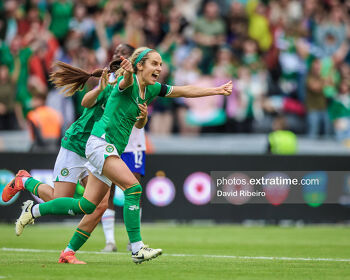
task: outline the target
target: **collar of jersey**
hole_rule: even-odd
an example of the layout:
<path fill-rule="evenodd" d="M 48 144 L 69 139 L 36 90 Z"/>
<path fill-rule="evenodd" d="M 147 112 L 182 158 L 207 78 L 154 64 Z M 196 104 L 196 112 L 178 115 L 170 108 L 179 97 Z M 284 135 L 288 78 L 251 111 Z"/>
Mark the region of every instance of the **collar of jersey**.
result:
<path fill-rule="evenodd" d="M 138 90 L 138 96 L 142 99 L 140 100 L 145 100 L 146 99 L 147 85 L 145 88 L 144 97 L 143 99 L 140 95 L 140 90 L 141 92 L 139 82 L 136 74 L 134 74 L 135 77 L 137 82 Z"/>

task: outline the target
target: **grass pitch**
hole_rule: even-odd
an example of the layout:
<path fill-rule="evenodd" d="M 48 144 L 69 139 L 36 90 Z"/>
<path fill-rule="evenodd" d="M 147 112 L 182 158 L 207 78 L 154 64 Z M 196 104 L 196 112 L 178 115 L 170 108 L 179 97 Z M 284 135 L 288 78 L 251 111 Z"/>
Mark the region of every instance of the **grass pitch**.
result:
<path fill-rule="evenodd" d="M 136 266 L 131 260 L 130 254 L 126 250 L 127 238 L 123 225 L 118 225 L 116 231 L 118 253 L 98 253 L 104 246 L 104 238 L 101 226 L 97 228 L 90 239 L 77 255 L 79 259 L 86 261 L 88 265 L 57 264 L 60 251 L 65 247 L 73 233 L 75 226 L 37 224 L 26 228 L 21 238 L 15 236 L 14 225 L 0 225 L 0 279 L 122 279 L 294 279 L 350 279 L 350 227 L 317 226 L 296 228 L 223 226 L 206 226 L 142 225 L 143 240 L 152 247 L 163 248 L 164 254 L 156 259 Z"/>

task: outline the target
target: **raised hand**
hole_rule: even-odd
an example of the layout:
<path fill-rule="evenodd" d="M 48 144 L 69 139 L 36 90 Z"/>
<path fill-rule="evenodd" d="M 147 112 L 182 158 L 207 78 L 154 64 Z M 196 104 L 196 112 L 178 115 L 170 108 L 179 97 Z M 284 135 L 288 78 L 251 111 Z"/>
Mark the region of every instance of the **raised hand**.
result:
<path fill-rule="evenodd" d="M 102 74 L 100 78 L 99 85 L 99 90 L 100 92 L 104 90 L 108 83 L 108 69 L 106 68 L 104 68 Z"/>
<path fill-rule="evenodd" d="M 220 91 L 220 93 L 221 91 L 223 95 L 228 96 L 232 93 L 233 86 L 232 81 L 229 81 L 229 82 L 219 87 Z"/>
<path fill-rule="evenodd" d="M 145 102 L 144 104 L 140 104 L 138 105 L 140 109 L 140 113 L 138 117 L 136 119 L 138 120 L 147 118 L 148 114 L 147 104 Z"/>
<path fill-rule="evenodd" d="M 120 56 L 120 57 L 122 61 L 120 65 L 125 71 L 132 73 L 134 72 L 131 62 L 129 60 L 122 56 Z"/>

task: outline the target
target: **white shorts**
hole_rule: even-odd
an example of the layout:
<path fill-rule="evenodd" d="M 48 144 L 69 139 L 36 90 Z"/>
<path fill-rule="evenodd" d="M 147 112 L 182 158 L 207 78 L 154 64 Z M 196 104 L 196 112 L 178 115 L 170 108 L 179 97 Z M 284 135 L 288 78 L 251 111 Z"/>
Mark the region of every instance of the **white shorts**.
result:
<path fill-rule="evenodd" d="M 85 166 L 92 174 L 100 180 L 105 183 L 109 186 L 111 186 L 112 182 L 111 180 L 102 174 L 102 172 L 105 160 L 108 156 L 119 156 L 117 150 L 113 144 L 108 143 L 105 139 L 92 135 L 91 135 L 87 141 L 86 150 L 86 154 L 87 162 Z"/>
<path fill-rule="evenodd" d="M 54 168 L 53 177 L 54 182 L 60 181 L 61 182 L 67 182 L 76 183 L 84 178 L 88 175 L 88 171 L 85 165 L 87 163 L 87 159 L 78 155 L 78 154 L 63 147 L 61 147 L 58 156 L 57 156 Z"/>

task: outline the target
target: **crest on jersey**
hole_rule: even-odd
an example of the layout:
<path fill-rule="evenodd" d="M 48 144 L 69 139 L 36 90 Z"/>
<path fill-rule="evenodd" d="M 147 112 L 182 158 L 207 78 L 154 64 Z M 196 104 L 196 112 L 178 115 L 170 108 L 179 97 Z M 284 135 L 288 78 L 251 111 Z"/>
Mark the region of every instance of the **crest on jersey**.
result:
<path fill-rule="evenodd" d="M 108 153 L 112 153 L 114 151 L 114 147 L 112 145 L 108 145 L 106 146 L 106 150 Z"/>
<path fill-rule="evenodd" d="M 65 177 L 69 175 L 69 170 L 67 168 L 63 168 L 61 171 L 61 175 Z"/>

